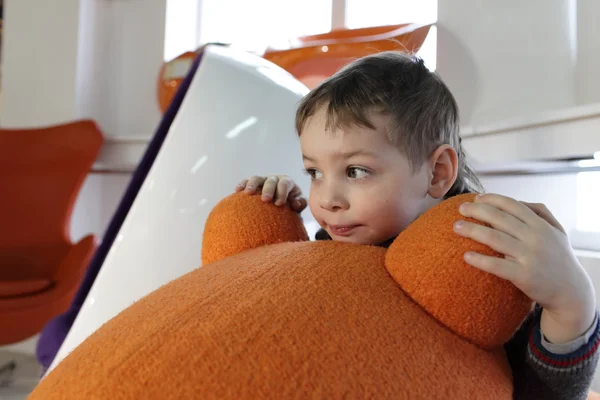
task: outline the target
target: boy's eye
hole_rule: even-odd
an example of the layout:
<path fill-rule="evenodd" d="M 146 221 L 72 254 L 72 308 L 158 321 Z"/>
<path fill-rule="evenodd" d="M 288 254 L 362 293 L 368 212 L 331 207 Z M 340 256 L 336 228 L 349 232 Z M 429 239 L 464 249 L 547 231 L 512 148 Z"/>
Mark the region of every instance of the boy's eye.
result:
<path fill-rule="evenodd" d="M 310 169 L 305 169 L 305 171 L 309 176 L 310 174 L 311 179 L 314 180 L 320 179 L 322 176 L 322 174 L 318 171 L 316 169 L 308 168 Z"/>
<path fill-rule="evenodd" d="M 367 169 L 358 167 L 352 167 L 348 169 L 348 177 L 352 179 L 361 179 L 365 178 L 370 175 L 370 173 Z"/>

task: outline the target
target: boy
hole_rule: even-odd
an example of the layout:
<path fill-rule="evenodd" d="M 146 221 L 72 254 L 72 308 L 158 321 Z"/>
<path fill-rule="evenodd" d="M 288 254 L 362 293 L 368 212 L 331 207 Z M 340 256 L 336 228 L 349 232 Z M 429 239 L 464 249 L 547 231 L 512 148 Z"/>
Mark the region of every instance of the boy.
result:
<path fill-rule="evenodd" d="M 459 135 L 458 109 L 453 96 L 438 76 L 430 72 L 419 58 L 393 52 L 385 52 L 357 60 L 311 91 L 302 101 L 297 112 L 296 121 L 306 171 L 312 180 L 308 203 L 313 215 L 322 228 L 317 235 L 317 240 L 335 240 L 359 244 L 388 246 L 401 231 L 427 209 L 447 198 L 461 193 L 482 192 L 479 180 L 467 164 Z M 590 280 L 573 253 L 563 228 L 543 205 L 523 203 L 503 196 L 487 194 L 461 206 L 460 214 L 487 223 L 491 228 L 460 220 L 455 226 L 456 233 L 487 245 L 505 256 L 498 258 L 472 253 L 464 254 L 466 263 L 511 281 L 538 304 L 526 322 L 505 347 L 513 372 L 516 399 L 586 399 L 597 363 L 600 335 L 594 290 Z M 251 194 L 262 188 L 262 199 L 280 206 L 288 201 L 297 212 L 302 211 L 307 205 L 298 187 L 285 176 L 250 177 L 235 188 Z"/>

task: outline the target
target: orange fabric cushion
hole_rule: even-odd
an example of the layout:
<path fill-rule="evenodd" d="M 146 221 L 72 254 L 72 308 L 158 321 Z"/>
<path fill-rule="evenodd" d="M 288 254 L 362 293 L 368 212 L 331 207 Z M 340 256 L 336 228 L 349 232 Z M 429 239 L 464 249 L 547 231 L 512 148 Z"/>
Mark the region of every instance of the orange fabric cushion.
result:
<path fill-rule="evenodd" d="M 202 252 L 202 261 L 204 265 L 241 252 L 245 250 L 273 243 L 304 241 L 309 239 L 301 219 L 297 213 L 291 211 L 288 205 L 280 207 L 268 206 L 258 195 L 250 195 L 240 192 L 223 199 L 215 206 L 207 219 L 203 235 Z"/>
<path fill-rule="evenodd" d="M 434 249 L 447 244 L 427 240 L 427 248 L 403 237 L 389 249 L 332 242 L 282 242 L 280 237 L 269 238 L 265 232 L 275 227 L 262 224 L 231 223 L 244 219 L 256 198 L 233 195 L 214 210 L 225 219 L 209 218 L 205 232 L 204 245 L 224 242 L 207 253 L 216 260 L 158 289 L 122 312 L 89 337 L 47 376 L 33 392 L 29 399 L 111 399 L 218 398 L 222 399 L 291 398 L 375 398 L 512 399 L 512 375 L 502 347 L 491 344 L 489 349 L 477 345 L 434 317 L 402 290 L 389 271 L 397 271 L 398 256 L 385 257 L 391 251 L 402 251 L 406 259 L 415 258 L 421 266 L 430 253 L 443 278 L 465 268 L 453 255 L 441 264 Z M 497 304 L 514 290 L 498 280 L 487 280 L 483 287 Z M 450 289 L 458 297 L 471 294 L 445 278 L 446 285 L 434 289 L 442 296 Z M 473 247 L 472 243 L 445 236 L 440 239 L 453 241 L 457 253 Z M 493 315 L 488 322 L 502 324 L 507 331 L 516 329 L 520 321 L 498 321 Z M 255 210 L 268 216 L 283 210 L 263 203 Z M 432 226 L 436 213 L 429 213 L 420 218 L 425 225 Z M 435 277 L 428 273 L 420 283 L 424 289 Z M 219 248 L 227 252 L 236 247 L 239 253 L 226 256 L 217 252 Z M 267 239 L 255 249 L 254 235 Z M 526 311 L 515 306 L 512 311 L 524 318 Z M 286 209 L 292 221 L 299 223 L 296 214 Z"/>
<path fill-rule="evenodd" d="M 52 286 L 52 281 L 48 279 L 31 279 L 27 280 L 0 281 L 0 298 L 16 297 L 29 295 L 47 290 L 48 288 Z"/>
<path fill-rule="evenodd" d="M 386 257 L 386 265 L 390 273 L 408 295 L 447 327 L 471 341 L 486 348 L 498 347 L 509 340 L 532 307 L 532 301 L 511 283 L 469 265 L 464 261 L 463 254 L 468 250 L 491 256 L 502 257 L 502 255 L 483 245 L 457 235 L 453 230 L 454 221 L 462 219 L 477 223 L 474 219 L 462 217 L 458 210 L 461 203 L 474 201 L 475 194 L 468 194 L 454 197 L 431 209 L 407 228 L 390 247 Z M 406 248 L 412 249 L 407 253 Z"/>

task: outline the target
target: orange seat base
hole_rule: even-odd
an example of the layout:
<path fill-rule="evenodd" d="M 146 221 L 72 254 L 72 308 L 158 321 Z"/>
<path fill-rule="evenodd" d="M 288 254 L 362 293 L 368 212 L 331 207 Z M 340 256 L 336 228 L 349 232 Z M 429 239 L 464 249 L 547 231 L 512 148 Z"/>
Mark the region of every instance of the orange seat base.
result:
<path fill-rule="evenodd" d="M 53 282 L 48 279 L 27 279 L 29 280 L 0 281 L 0 299 L 32 295 L 47 290 L 52 286 Z"/>

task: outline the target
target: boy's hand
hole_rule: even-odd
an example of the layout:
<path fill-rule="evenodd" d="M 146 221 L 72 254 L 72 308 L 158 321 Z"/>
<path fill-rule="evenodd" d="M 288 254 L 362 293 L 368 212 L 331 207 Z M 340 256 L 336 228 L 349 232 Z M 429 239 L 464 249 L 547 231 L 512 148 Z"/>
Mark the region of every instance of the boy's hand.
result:
<path fill-rule="evenodd" d="M 492 226 L 488 227 L 464 221 L 456 221 L 455 231 L 462 236 L 467 237 L 486 245 L 504 255 L 504 258 L 492 257 L 470 252 L 465 253 L 465 261 L 475 267 L 510 281 L 533 300 L 543 307 L 541 327 L 547 339 L 554 343 L 565 343 L 582 335 L 593 323 L 596 313 L 596 302 L 594 289 L 590 279 L 572 251 L 568 238 L 563 228 L 544 205 L 519 202 L 511 198 L 495 194 L 485 194 L 477 197 L 474 203 L 461 204 L 460 212 L 463 216 L 472 218 Z"/>
<path fill-rule="evenodd" d="M 253 176 L 240 182 L 236 187 L 236 192 L 244 191 L 249 194 L 255 194 L 258 190 L 262 188 L 261 199 L 266 202 L 273 202 L 277 206 L 282 206 L 288 201 L 294 211 L 299 212 L 303 211 L 307 205 L 307 201 L 302 196 L 301 189 L 286 175 L 272 175 L 267 177 Z"/>

